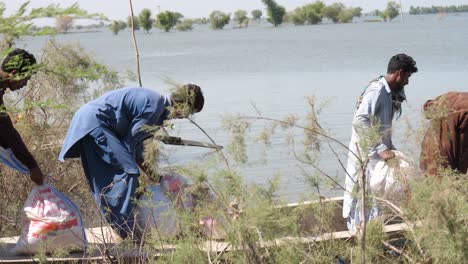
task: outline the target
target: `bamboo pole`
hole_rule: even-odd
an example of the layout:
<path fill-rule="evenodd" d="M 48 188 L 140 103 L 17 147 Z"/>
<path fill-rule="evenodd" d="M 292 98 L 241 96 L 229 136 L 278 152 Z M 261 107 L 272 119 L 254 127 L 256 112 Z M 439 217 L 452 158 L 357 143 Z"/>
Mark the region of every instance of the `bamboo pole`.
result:
<path fill-rule="evenodd" d="M 402 4 L 402 0 L 400 0 L 400 14 L 401 22 L 403 22 L 403 13 Z"/>
<path fill-rule="evenodd" d="M 361 219 L 362 223 L 361 242 L 361 264 L 365 264 L 366 246 L 366 225 L 367 227 L 366 218 L 366 175 L 365 170 L 367 166 L 367 160 L 365 164 L 362 168 L 361 179 Z"/>
<path fill-rule="evenodd" d="M 366 218 L 366 169 L 368 165 L 369 159 L 369 158 L 366 159 L 364 163 L 362 163 L 362 156 L 358 145 L 356 142 L 356 148 L 358 153 L 357 153 L 360 158 L 361 164 L 361 219 L 361 232 L 360 236 L 361 258 L 361 264 L 365 264 L 366 260 L 366 225 L 367 227 Z"/>
<path fill-rule="evenodd" d="M 142 84 L 140 70 L 139 57 L 139 53 L 135 35 L 134 24 L 134 15 L 133 11 L 132 0 L 129 0 L 131 15 L 131 27 L 133 42 L 135 48 L 136 54 L 137 75 L 138 76 L 139 86 L 142 87 Z"/>

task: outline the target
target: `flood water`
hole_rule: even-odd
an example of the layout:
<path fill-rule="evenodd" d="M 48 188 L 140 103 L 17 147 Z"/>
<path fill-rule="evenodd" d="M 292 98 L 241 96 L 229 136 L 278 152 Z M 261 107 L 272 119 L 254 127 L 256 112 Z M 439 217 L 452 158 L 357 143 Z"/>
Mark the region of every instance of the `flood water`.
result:
<path fill-rule="evenodd" d="M 417 144 L 406 133 L 409 124 L 418 125 L 421 119 L 421 106 L 425 100 L 451 90 L 468 91 L 468 14 L 450 14 L 441 19 L 434 15 L 406 16 L 404 22 L 378 23 L 329 24 L 309 26 L 283 26 L 275 28 L 267 24 L 251 24 L 247 29 L 234 29 L 230 27 L 223 30 L 214 31 L 205 26 L 198 26 L 191 32 L 175 32 L 164 33 L 155 30 L 150 34 L 140 32 L 136 33 L 140 55 L 143 86 L 164 92 L 169 86 L 163 81 L 167 78 L 183 83 L 195 83 L 202 87 L 206 98 L 204 111 L 195 115 L 195 119 L 219 145 L 227 145 L 230 135 L 220 127 L 225 114 L 255 115 L 256 111 L 253 105 L 266 117 L 281 119 L 291 112 L 303 119 L 308 109 L 305 97 L 314 95 L 319 101 L 329 101 L 319 116 L 321 125 L 333 136 L 347 145 L 350 135 L 355 101 L 369 80 L 385 73 L 389 58 L 396 53 L 407 53 L 417 61 L 419 72 L 412 76 L 406 90 L 408 101 L 404 106 L 402 117 L 395 122 L 394 142 L 396 147 L 404 151 L 417 153 Z M 304 193 L 316 192 L 304 182 L 304 178 L 292 153 L 284 144 L 284 134 L 275 138 L 266 163 L 259 162 L 262 149 L 258 144 L 248 141 L 250 157 L 253 164 L 243 169 L 246 182 L 265 184 L 277 173 L 281 174 L 279 195 L 290 201 L 297 200 Z M 78 42 L 101 62 L 119 72 L 135 71 L 135 54 L 130 33 L 127 29 L 116 36 L 106 30 L 102 32 L 58 35 L 56 39 L 61 42 Z M 343 183 L 344 173 L 332 152 L 324 148 L 320 162 L 322 169 Z M 172 164 L 201 160 L 206 150 L 178 147 L 171 157 Z M 190 139 L 208 141 L 202 132 L 187 122 L 176 122 L 178 135 Z M 19 44 L 38 54 L 49 37 L 35 37 L 22 40 Z M 339 195 L 339 191 L 328 191 L 325 186 L 321 195 L 331 196 Z M 345 163 L 345 157 L 343 149 L 335 148 Z M 259 132 L 262 126 L 253 126 L 251 132 Z M 311 167 L 303 166 L 310 173 L 314 171 Z"/>

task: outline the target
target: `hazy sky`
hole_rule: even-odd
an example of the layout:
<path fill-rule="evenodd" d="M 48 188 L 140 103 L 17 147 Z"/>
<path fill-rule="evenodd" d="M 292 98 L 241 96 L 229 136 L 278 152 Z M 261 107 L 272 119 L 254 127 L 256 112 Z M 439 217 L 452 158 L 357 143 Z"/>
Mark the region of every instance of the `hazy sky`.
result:
<path fill-rule="evenodd" d="M 231 13 L 239 9 L 243 9 L 249 12 L 254 9 L 259 9 L 264 11 L 264 6 L 261 0 L 133 0 L 134 13 L 138 13 L 144 8 L 148 8 L 156 13 L 159 6 L 162 11 L 167 10 L 180 12 L 186 17 L 206 17 L 214 10 L 218 10 Z M 124 19 L 130 14 L 129 1 L 127 0 L 32 0 L 29 7 L 42 7 L 51 4 L 60 3 L 61 7 L 66 7 L 78 1 L 80 7 L 90 12 L 102 13 L 110 19 Z M 328 4 L 335 2 L 341 2 L 348 6 L 361 6 L 365 12 L 377 9 L 384 9 L 388 0 L 321 0 Z M 410 6 L 453 5 L 468 5 L 468 0 L 401 0 L 404 12 L 408 11 Z M 277 3 L 284 6 L 288 10 L 292 10 L 297 7 L 309 3 L 316 1 L 314 0 L 276 0 Z M 7 14 L 18 9 L 21 4 L 25 2 L 21 0 L 3 0 L 7 8 Z"/>

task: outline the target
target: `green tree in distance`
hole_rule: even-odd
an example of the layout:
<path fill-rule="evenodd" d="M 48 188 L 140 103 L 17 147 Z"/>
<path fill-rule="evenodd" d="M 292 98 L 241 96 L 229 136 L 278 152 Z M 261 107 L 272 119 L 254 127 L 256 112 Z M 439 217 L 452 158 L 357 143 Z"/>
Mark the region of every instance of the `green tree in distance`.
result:
<path fill-rule="evenodd" d="M 150 10 L 145 8 L 145 9 L 142 10 L 138 16 L 139 25 L 147 32 L 148 34 L 152 27 L 153 21 L 151 18 L 151 12 Z"/>
<path fill-rule="evenodd" d="M 109 27 L 111 31 L 112 31 L 114 35 L 117 35 L 119 32 L 127 27 L 127 25 L 124 21 L 118 20 L 118 21 L 116 20 L 112 22 Z"/>
<path fill-rule="evenodd" d="M 342 3 L 334 3 L 330 5 L 325 7 L 324 7 L 322 12 L 324 17 L 329 19 L 334 23 L 348 23 L 352 22 L 353 18 L 356 17 L 360 17 L 362 14 L 362 8 L 358 7 L 354 8 L 355 7 L 347 7 Z"/>
<path fill-rule="evenodd" d="M 352 8 L 352 11 L 353 17 L 361 17 L 362 15 L 362 8 L 360 7 L 354 7 L 356 8 Z"/>
<path fill-rule="evenodd" d="M 279 5 L 273 0 L 262 0 L 262 2 L 266 5 L 267 9 L 267 21 L 274 25 L 276 27 L 281 24 L 283 23 L 283 19 L 286 12 L 284 7 Z"/>
<path fill-rule="evenodd" d="M 166 32 L 168 32 L 178 23 L 179 19 L 183 17 L 183 15 L 177 12 L 166 11 L 158 14 L 156 19 L 157 25 L 158 27 L 162 29 Z"/>
<path fill-rule="evenodd" d="M 325 6 L 325 4 L 321 1 L 317 0 L 316 2 L 309 4 L 306 5 L 302 8 L 305 16 L 306 21 L 310 24 L 317 24 L 321 22 L 322 20 L 322 13 Z"/>
<path fill-rule="evenodd" d="M 262 15 L 262 11 L 257 9 L 253 10 L 251 12 L 252 17 L 256 20 L 257 20 L 261 19 Z"/>
<path fill-rule="evenodd" d="M 234 18 L 233 20 L 238 24 L 239 28 L 243 27 L 247 27 L 248 25 L 249 19 L 247 16 L 247 12 L 244 10 L 238 10 L 234 12 Z"/>
<path fill-rule="evenodd" d="M 138 30 L 140 29 L 140 25 L 138 19 L 138 17 L 134 17 L 133 30 Z M 130 28 L 132 28 L 132 18 L 133 17 L 129 16 L 127 18 L 127 26 Z"/>
<path fill-rule="evenodd" d="M 375 12 L 377 16 L 381 17 L 383 21 L 388 22 L 386 21 L 390 22 L 393 19 L 399 15 L 399 5 L 392 1 L 391 1 L 387 3 L 387 7 L 382 13 L 380 10 L 376 10 Z"/>
<path fill-rule="evenodd" d="M 176 26 L 176 29 L 179 31 L 188 31 L 193 29 L 193 23 L 194 23 L 192 19 L 185 19 L 181 21 L 179 20 Z"/>
<path fill-rule="evenodd" d="M 223 27 L 228 24 L 230 20 L 230 14 L 227 14 L 217 10 L 214 10 L 210 15 L 211 28 L 216 30 L 225 28 Z"/>
<path fill-rule="evenodd" d="M 294 11 L 289 14 L 290 19 L 295 25 L 312 24 L 317 24 L 321 22 L 322 20 L 322 10 L 324 9 L 325 5 L 324 3 L 320 1 L 316 1 L 316 2 L 310 4 L 304 5 L 306 6 L 296 8 Z"/>
<path fill-rule="evenodd" d="M 385 11 L 384 12 L 388 22 L 392 20 L 399 15 L 399 5 L 395 2 L 391 1 L 387 3 L 387 7 Z"/>
<path fill-rule="evenodd" d="M 351 23 L 354 17 L 360 17 L 361 15 L 362 9 L 359 7 L 355 8 L 346 8 L 342 10 L 341 11 L 338 16 L 338 22 L 341 23 Z"/>
<path fill-rule="evenodd" d="M 344 4 L 340 3 L 334 3 L 323 8 L 323 16 L 329 19 L 334 23 L 337 23 L 339 20 L 339 16 L 340 14 L 345 8 Z"/>
<path fill-rule="evenodd" d="M 301 7 L 297 7 L 294 11 L 290 12 L 287 13 L 284 17 L 284 22 L 288 23 L 291 22 L 295 25 L 303 25 L 306 23 L 305 19 L 305 15 L 303 14 L 302 9 Z"/>

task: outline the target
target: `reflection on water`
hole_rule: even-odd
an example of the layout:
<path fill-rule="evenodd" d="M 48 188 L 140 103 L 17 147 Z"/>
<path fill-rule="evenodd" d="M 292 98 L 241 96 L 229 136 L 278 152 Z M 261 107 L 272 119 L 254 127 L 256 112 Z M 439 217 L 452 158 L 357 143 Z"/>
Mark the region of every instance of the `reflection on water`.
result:
<path fill-rule="evenodd" d="M 161 90 L 165 89 L 164 79 L 168 77 L 174 80 L 199 84 L 203 88 L 206 98 L 205 110 L 195 116 L 196 121 L 208 131 L 218 144 L 227 145 L 229 137 L 225 131 L 220 130 L 222 115 L 228 113 L 255 114 L 253 103 L 266 117 L 281 118 L 292 112 L 303 118 L 307 111 L 305 97 L 313 94 L 320 100 L 330 100 L 330 104 L 321 112 L 320 119 L 322 124 L 332 135 L 346 144 L 350 135 L 350 126 L 355 100 L 369 80 L 385 73 L 388 60 L 394 54 L 404 52 L 414 57 L 421 71 L 412 77 L 407 88 L 408 103 L 404 107 L 402 118 L 397 122 L 394 137 L 395 145 L 400 149 L 417 153 L 417 147 L 406 142 L 406 119 L 413 125 L 420 121 L 420 107 L 425 100 L 450 90 L 468 90 L 468 53 L 465 48 L 468 41 L 468 14 L 456 15 L 448 14 L 442 21 L 434 15 L 408 16 L 404 22 L 375 23 L 333 24 L 309 26 L 286 26 L 275 28 L 268 25 L 252 26 L 246 29 L 229 29 L 214 31 L 205 26 L 200 26 L 189 32 L 151 33 L 153 34 L 137 33 L 140 54 L 143 85 Z M 296 200 L 301 193 L 313 191 L 307 187 L 290 151 L 284 148 L 284 138 L 279 137 L 274 140 L 267 165 L 262 163 L 245 168 L 246 181 L 263 184 L 277 172 L 282 174 L 280 195 L 290 200 Z M 135 59 L 130 32 L 121 32 L 117 37 L 107 32 L 60 35 L 56 37 L 59 41 L 79 42 L 105 64 L 122 72 L 135 69 Z M 331 151 L 325 151 L 321 157 L 322 165 L 326 171 L 344 182 L 344 173 Z M 192 161 L 201 157 L 207 151 L 191 148 L 178 148 L 172 158 L 175 163 Z M 187 122 L 176 122 L 181 136 L 196 140 L 207 140 L 201 132 Z M 23 40 L 20 44 L 38 54 L 48 37 L 38 37 Z M 261 147 L 249 142 L 249 152 L 254 160 L 260 160 Z M 253 133 L 261 130 L 259 126 L 251 128 Z M 324 191 L 323 195 L 336 195 L 337 193 Z M 342 157 L 345 152 L 337 148 Z"/>

